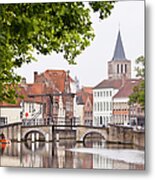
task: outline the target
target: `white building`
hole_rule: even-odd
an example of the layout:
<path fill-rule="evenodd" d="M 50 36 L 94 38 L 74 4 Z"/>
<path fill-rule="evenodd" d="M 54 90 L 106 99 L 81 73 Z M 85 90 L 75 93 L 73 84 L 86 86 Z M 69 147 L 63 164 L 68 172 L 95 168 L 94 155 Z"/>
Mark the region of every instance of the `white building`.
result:
<path fill-rule="evenodd" d="M 10 124 L 15 123 L 21 122 L 21 112 L 22 110 L 20 106 L 15 105 L 11 105 L 5 104 L 6 105 L 2 104 L 4 105 L 0 105 L 0 125 Z"/>
<path fill-rule="evenodd" d="M 111 121 L 112 116 L 113 112 L 113 106 L 112 108 L 113 102 L 112 97 L 118 92 L 119 88 L 121 85 L 122 81 L 120 80 L 115 80 L 109 79 L 111 80 L 104 80 L 93 89 L 93 102 L 94 100 L 93 107 L 93 125 L 96 126 L 101 126 L 99 127 L 107 126 Z"/>
<path fill-rule="evenodd" d="M 42 119 L 43 117 L 43 104 L 38 102 L 27 101 L 23 101 L 19 102 L 19 100 L 17 104 L 10 104 L 6 103 L 0 104 L 0 125 L 2 125 L 16 123 L 22 122 L 22 119 L 26 119 L 29 120 L 33 118 L 34 119 Z"/>

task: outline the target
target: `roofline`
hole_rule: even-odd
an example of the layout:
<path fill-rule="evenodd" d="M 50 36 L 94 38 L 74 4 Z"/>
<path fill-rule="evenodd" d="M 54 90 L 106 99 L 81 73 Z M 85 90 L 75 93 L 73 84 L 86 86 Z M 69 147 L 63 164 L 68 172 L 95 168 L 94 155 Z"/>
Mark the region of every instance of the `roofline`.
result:
<path fill-rule="evenodd" d="M 13 106 L 9 105 L 3 105 L 5 106 L 0 105 L 0 108 L 21 108 L 21 106 L 19 105 L 14 105 L 16 106 L 11 105 Z"/>

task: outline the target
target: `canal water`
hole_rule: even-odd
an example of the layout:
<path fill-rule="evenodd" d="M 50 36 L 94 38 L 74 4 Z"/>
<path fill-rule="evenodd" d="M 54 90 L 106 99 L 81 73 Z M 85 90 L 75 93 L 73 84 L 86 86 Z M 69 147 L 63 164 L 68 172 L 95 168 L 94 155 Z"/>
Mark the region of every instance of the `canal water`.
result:
<path fill-rule="evenodd" d="M 0 144 L 0 166 L 10 167 L 31 167 L 54 168 L 71 168 L 69 169 L 75 168 L 84 169 L 82 168 L 89 169 L 123 169 L 144 170 L 144 150 L 139 148 L 135 148 L 131 146 L 127 145 L 113 144 L 108 144 L 101 140 L 99 141 L 86 141 L 85 145 L 69 140 L 67 141 L 61 141 L 53 143 L 39 142 L 32 143 L 29 141 L 25 143 L 24 142 L 20 143 L 13 143 L 10 145 L 4 145 Z"/>

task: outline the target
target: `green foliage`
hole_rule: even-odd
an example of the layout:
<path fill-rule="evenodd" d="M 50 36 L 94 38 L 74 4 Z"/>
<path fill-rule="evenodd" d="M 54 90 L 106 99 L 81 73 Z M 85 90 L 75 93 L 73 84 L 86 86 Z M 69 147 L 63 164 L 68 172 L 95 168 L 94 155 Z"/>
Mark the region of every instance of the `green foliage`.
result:
<path fill-rule="evenodd" d="M 135 68 L 135 69 L 137 73 L 137 75 L 136 76 L 141 78 L 144 79 L 145 75 L 145 60 L 143 56 L 141 56 L 136 59 L 136 64 L 140 65 L 139 66 Z"/>
<path fill-rule="evenodd" d="M 145 58 L 142 56 L 140 56 L 140 57 L 136 59 L 136 63 L 139 65 L 136 69 L 137 74 L 138 75 L 136 76 L 141 78 L 141 81 L 139 85 L 134 87 L 133 92 L 129 98 L 129 104 L 133 104 L 136 103 L 140 104 L 143 109 L 145 108 L 145 83 L 144 79 L 145 75 Z"/>
<path fill-rule="evenodd" d="M 88 3 L 80 2 L 75 2 L 71 3 L 34 3 L 30 4 L 26 3 L 18 4 L 0 4 L 0 102 L 2 101 L 13 102 L 17 95 L 15 88 L 20 79 L 18 75 L 14 73 L 14 69 L 21 67 L 23 63 L 29 63 L 35 59 L 32 54 L 34 50 L 39 54 L 47 55 L 53 52 L 62 53 L 64 57 L 68 62 L 70 64 L 76 64 L 75 59 L 90 43 L 94 38 L 95 35 L 92 26 L 90 15 L 90 11 L 99 12 L 99 18 L 102 19 L 106 18 L 109 16 L 114 5 L 114 2 L 92 2 Z"/>

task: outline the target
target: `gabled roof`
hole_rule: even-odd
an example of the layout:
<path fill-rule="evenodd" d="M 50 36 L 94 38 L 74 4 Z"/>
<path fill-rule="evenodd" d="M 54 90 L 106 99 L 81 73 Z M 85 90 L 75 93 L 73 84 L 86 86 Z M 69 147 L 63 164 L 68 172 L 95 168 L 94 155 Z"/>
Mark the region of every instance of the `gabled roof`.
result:
<path fill-rule="evenodd" d="M 118 94 L 117 92 L 113 98 L 125 98 L 129 97 L 132 93 L 133 92 L 133 88 L 138 85 L 141 81 L 140 79 L 129 79 L 131 80 L 126 80 L 124 84 L 124 86 L 122 86 L 118 92 Z"/>
<path fill-rule="evenodd" d="M 124 49 L 121 37 L 120 30 L 119 30 L 116 43 L 115 48 L 114 54 L 112 60 L 126 60 L 125 52 Z"/>
<path fill-rule="evenodd" d="M 89 98 L 91 103 L 93 104 L 93 96 L 92 92 L 93 94 L 92 89 L 91 87 L 84 87 L 79 91 L 77 92 L 76 99 L 77 104 L 80 105 L 80 104 L 83 105 L 86 103 L 87 99 L 88 98 Z"/>
<path fill-rule="evenodd" d="M 37 76 L 37 82 L 41 82 L 41 79 L 44 80 L 46 79 L 48 82 L 49 84 L 50 82 L 50 86 L 53 86 L 53 89 L 57 89 L 58 91 L 63 92 L 65 91 L 65 81 L 67 77 L 67 72 L 63 70 L 46 70 L 46 71 L 38 75 Z M 69 81 L 70 83 L 74 83 L 74 80 L 69 76 L 68 75 Z"/>
<path fill-rule="evenodd" d="M 44 84 L 38 83 L 36 84 L 19 84 L 18 87 L 17 92 L 18 90 L 18 94 L 23 96 L 23 99 L 19 97 L 17 99 L 15 104 L 11 104 L 6 102 L 2 102 L 0 103 L 0 107 L 16 108 L 19 107 L 20 109 L 21 105 L 20 104 L 22 101 L 23 100 L 26 102 L 32 102 L 39 103 L 43 103 L 41 98 L 39 97 L 35 98 L 35 101 L 33 98 L 29 98 L 28 95 L 35 94 L 42 94 L 42 92 L 44 89 Z"/>
<path fill-rule="evenodd" d="M 98 85 L 93 88 L 93 89 L 97 89 L 110 88 L 119 89 L 120 88 L 122 84 L 122 80 L 120 79 L 106 79 L 108 80 L 104 80 L 98 84 Z"/>

